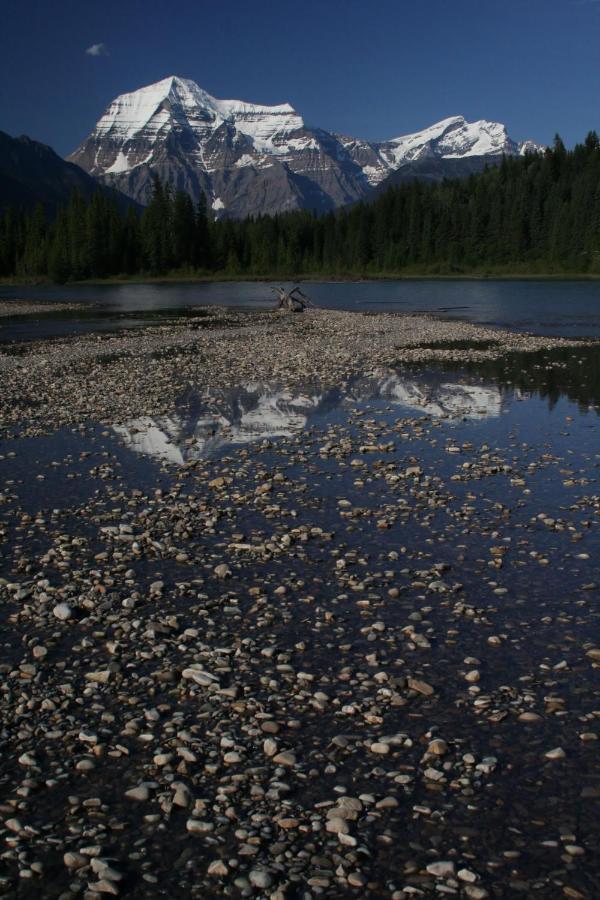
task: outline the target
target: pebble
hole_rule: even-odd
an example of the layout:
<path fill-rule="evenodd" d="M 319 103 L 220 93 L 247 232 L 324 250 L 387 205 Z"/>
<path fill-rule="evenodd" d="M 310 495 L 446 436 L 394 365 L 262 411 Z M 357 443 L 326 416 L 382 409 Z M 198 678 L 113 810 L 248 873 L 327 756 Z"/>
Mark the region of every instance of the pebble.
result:
<path fill-rule="evenodd" d="M 296 765 L 296 757 L 294 753 L 285 751 L 285 752 L 278 753 L 272 757 L 274 763 L 283 766 L 288 767 L 292 767 Z"/>
<path fill-rule="evenodd" d="M 224 877 L 228 875 L 229 871 L 228 867 L 222 860 L 217 860 L 210 863 L 208 867 L 208 875 L 212 877 Z"/>
<path fill-rule="evenodd" d="M 458 879 L 464 882 L 471 883 L 475 883 L 478 879 L 477 874 L 466 868 L 458 869 L 457 875 Z"/>
<path fill-rule="evenodd" d="M 0 353 L 1 516 L 3 556 L 0 586 L 4 641 L 1 669 L 3 781 L 0 827 L 4 848 L 0 890 L 67 897 L 138 892 L 140 896 L 293 895 L 419 896 L 431 893 L 480 898 L 508 891 L 543 896 L 595 878 L 593 778 L 599 719 L 591 679 L 600 659 L 591 639 L 598 496 L 579 448 L 544 432 L 544 444 L 526 445 L 527 427 L 488 430 L 457 405 L 440 417 L 433 404 L 449 393 L 463 404 L 504 403 L 508 393 L 475 374 L 397 372 L 396 366 L 427 361 L 518 365 L 506 352 L 542 351 L 547 340 L 426 317 L 322 312 L 291 319 L 215 312 L 220 325 L 191 330 L 186 318 L 135 332 L 36 344 L 18 354 Z M 239 417 L 261 423 L 261 404 L 277 412 L 277 424 L 235 446 Z M 29 474 L 20 474 L 14 455 L 33 436 L 41 447 Z M 538 765 L 548 746 L 569 750 L 558 791 L 555 768 Z M 430 347 L 446 339 L 496 341 L 491 350 Z M 404 382 L 418 392 L 413 410 L 399 405 L 394 392 Z M 135 460 L 156 438 L 167 456 Z M 321 415 L 329 399 L 344 397 L 333 418 Z M 44 505 L 35 502 L 38 475 L 44 476 Z M 216 451 L 209 459 L 198 449 L 202 442 Z M 563 358 L 571 344 L 555 342 Z"/>
<path fill-rule="evenodd" d="M 64 854 L 63 859 L 64 863 L 67 868 L 78 869 L 88 865 L 90 860 L 81 854 L 79 853 L 69 851 Z"/>
<path fill-rule="evenodd" d="M 259 869 L 254 869 L 249 872 L 249 881 L 253 886 L 263 890 L 270 888 L 273 883 L 273 880 L 269 873 Z"/>
<path fill-rule="evenodd" d="M 370 745 L 370 749 L 372 753 L 383 755 L 386 755 L 390 752 L 390 748 L 389 744 L 381 742 L 375 742 Z"/>
<path fill-rule="evenodd" d="M 66 621 L 72 618 L 73 613 L 72 609 L 68 604 L 63 602 L 55 605 L 53 609 L 53 615 L 61 621 Z"/>
<path fill-rule="evenodd" d="M 146 801 L 150 798 L 150 792 L 149 788 L 145 785 L 141 785 L 130 789 L 125 792 L 125 795 L 128 799 L 141 802 Z"/>
<path fill-rule="evenodd" d="M 416 692 L 425 696 L 431 696 L 434 694 L 434 690 L 432 686 L 428 683 L 422 680 L 409 677 L 408 680 L 408 685 L 410 689 L 416 691 Z"/>
<path fill-rule="evenodd" d="M 446 878 L 453 877 L 455 872 L 455 864 L 450 861 L 439 861 L 428 864 L 426 867 L 428 873 L 440 878 Z"/>

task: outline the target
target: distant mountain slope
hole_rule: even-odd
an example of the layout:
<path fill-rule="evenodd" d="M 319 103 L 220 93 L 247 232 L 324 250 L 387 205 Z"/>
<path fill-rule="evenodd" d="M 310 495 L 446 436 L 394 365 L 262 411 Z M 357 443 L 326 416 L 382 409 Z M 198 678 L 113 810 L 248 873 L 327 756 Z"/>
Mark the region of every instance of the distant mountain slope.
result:
<path fill-rule="evenodd" d="M 0 131 L 0 211 L 10 206 L 30 211 L 40 202 L 49 214 L 53 215 L 58 206 L 67 202 L 72 192 L 77 191 L 87 199 L 99 190 L 106 192 L 106 188 L 78 166 L 64 160 L 49 147 L 26 136 L 15 138 Z M 131 206 L 132 200 L 121 195 L 118 202 L 121 207 Z"/>
<path fill-rule="evenodd" d="M 461 159 L 484 156 L 517 155 L 536 146 L 530 142 L 515 142 L 502 124 L 483 120 L 469 124 L 462 116 L 450 117 L 420 132 L 381 142 L 363 141 L 308 126 L 291 105 L 265 106 L 234 100 L 218 100 L 192 81 L 172 76 L 157 83 L 120 96 L 110 104 L 87 139 L 68 157 L 83 169 L 142 203 L 148 202 L 153 173 L 197 199 L 202 190 L 216 214 L 240 218 L 248 215 L 269 214 L 302 208 L 326 211 L 365 197 L 392 172 L 423 159 Z"/>
<path fill-rule="evenodd" d="M 397 186 L 410 181 L 417 180 L 433 183 L 440 182 L 446 179 L 455 179 L 466 178 L 473 174 L 481 173 L 488 167 L 499 165 L 502 159 L 502 155 L 491 155 L 487 156 L 469 156 L 457 158 L 450 158 L 428 157 L 407 163 L 389 175 L 373 189 L 367 198 L 369 201 L 375 198 L 392 186 Z"/>

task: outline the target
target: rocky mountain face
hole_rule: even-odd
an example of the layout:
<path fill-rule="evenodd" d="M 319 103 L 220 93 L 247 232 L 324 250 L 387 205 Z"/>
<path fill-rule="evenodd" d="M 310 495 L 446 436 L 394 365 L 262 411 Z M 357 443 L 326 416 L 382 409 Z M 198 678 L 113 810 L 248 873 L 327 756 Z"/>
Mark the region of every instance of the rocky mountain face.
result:
<path fill-rule="evenodd" d="M 414 161 L 407 162 L 386 176 L 379 184 L 375 185 L 366 199 L 370 202 L 375 201 L 378 196 L 392 186 L 398 186 L 404 183 L 415 180 L 432 183 L 440 182 L 446 179 L 462 179 L 483 172 L 486 167 L 499 165 L 503 156 L 490 154 L 448 158 L 429 156 L 423 157 Z"/>
<path fill-rule="evenodd" d="M 469 123 L 462 117 L 449 118 L 421 132 L 378 143 L 354 139 L 307 126 L 301 116 L 289 105 L 262 106 L 235 100 L 217 100 L 192 81 L 172 76 L 148 87 L 115 98 L 88 137 L 68 158 L 105 184 L 113 186 L 143 204 L 148 201 L 154 172 L 175 189 L 187 191 L 196 201 L 203 191 L 216 215 L 241 216 L 275 213 L 303 208 L 325 211 L 359 200 L 401 167 L 427 159 L 452 160 L 476 157 L 498 158 L 503 154 L 515 155 L 537 147 L 530 142 L 515 143 L 501 124 L 483 121 Z"/>
<path fill-rule="evenodd" d="M 40 202 L 48 214 L 54 215 L 58 207 L 67 203 L 72 192 L 76 191 L 88 199 L 94 192 L 105 189 L 96 180 L 76 165 L 65 161 L 49 147 L 24 136 L 16 138 L 0 131 L 0 210 L 10 207 L 32 211 Z M 122 196 L 122 207 L 131 205 L 132 201 Z"/>

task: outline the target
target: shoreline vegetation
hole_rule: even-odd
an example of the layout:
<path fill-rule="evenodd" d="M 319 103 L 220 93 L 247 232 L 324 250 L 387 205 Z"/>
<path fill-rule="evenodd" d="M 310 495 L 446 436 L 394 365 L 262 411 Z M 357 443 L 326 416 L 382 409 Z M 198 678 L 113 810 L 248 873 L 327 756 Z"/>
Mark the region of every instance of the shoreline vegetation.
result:
<path fill-rule="evenodd" d="M 66 282 L 67 287 L 84 286 L 162 284 L 258 283 L 331 284 L 407 281 L 600 281 L 600 273 L 572 272 L 491 271 L 439 272 L 412 272 L 351 274 L 331 276 L 301 273 L 291 274 L 274 273 L 266 274 L 235 274 L 224 272 L 202 274 L 176 271 L 158 275 L 116 275 L 103 278 L 82 279 Z M 24 277 L 0 278 L 0 287 L 11 288 L 56 285 L 50 278 Z"/>
<path fill-rule="evenodd" d="M 61 283 L 157 279 L 169 281 L 406 278 L 565 278 L 600 277 L 600 139 L 592 131 L 583 143 L 568 152 L 558 136 L 552 148 L 518 158 L 504 157 L 499 165 L 465 179 L 428 183 L 416 180 L 400 184 L 359 203 L 320 215 L 305 209 L 243 220 L 215 219 L 204 196 L 195 208 L 188 194 L 173 191 L 156 177 L 150 202 L 139 217 L 133 207 L 123 215 L 114 196 L 94 195 L 88 204 L 78 194 L 50 221 L 41 207 L 29 215 L 8 208 L 0 220 L 0 279 L 41 279 Z"/>

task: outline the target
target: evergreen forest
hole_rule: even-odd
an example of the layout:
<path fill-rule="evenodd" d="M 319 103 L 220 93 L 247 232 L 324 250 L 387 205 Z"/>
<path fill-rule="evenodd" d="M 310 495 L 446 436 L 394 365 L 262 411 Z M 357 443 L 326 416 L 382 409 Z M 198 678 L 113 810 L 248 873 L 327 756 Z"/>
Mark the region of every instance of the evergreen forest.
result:
<path fill-rule="evenodd" d="M 431 183 L 415 180 L 398 184 L 361 203 L 319 216 L 306 210 L 242 220 L 214 219 L 204 199 L 195 208 L 190 198 L 155 179 L 151 201 L 141 214 L 133 207 L 123 214 L 113 196 L 99 192 L 86 202 L 76 193 L 51 221 L 40 207 L 30 215 L 10 208 L 0 218 L 0 278 L 48 279 L 57 282 L 127 276 L 336 277 L 467 274 L 600 274 L 600 140 L 592 131 L 583 143 L 568 151 L 558 136 L 547 151 L 502 159 L 501 163 L 466 179 Z"/>

